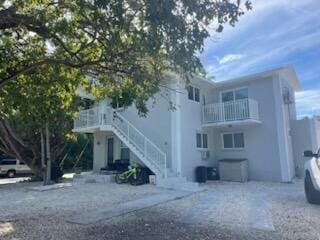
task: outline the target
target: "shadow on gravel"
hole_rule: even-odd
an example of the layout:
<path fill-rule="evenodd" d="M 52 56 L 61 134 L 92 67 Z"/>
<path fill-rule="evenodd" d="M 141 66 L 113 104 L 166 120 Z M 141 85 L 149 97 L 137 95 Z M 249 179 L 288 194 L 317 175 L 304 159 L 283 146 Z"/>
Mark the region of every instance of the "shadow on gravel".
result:
<path fill-rule="evenodd" d="M 184 240 L 188 239 L 193 240 L 210 240 L 238 240 L 242 239 L 255 240 L 261 240 L 268 239 L 277 240 L 283 239 L 274 232 L 254 231 L 242 231 L 223 228 L 216 226 L 207 227 L 178 222 L 171 219 L 163 219 L 156 221 L 150 221 L 146 218 L 137 217 L 135 220 L 127 221 L 116 224 L 106 224 L 99 226 L 94 226 L 86 231 L 86 239 L 104 239 L 113 240 L 124 239 L 147 240 L 145 239 L 160 240 L 167 239 Z"/>

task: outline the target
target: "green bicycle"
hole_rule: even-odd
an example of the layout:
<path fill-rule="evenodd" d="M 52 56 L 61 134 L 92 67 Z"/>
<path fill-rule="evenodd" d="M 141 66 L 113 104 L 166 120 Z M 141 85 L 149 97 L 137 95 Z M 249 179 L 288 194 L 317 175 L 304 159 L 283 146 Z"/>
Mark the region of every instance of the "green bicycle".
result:
<path fill-rule="evenodd" d="M 137 166 L 131 166 L 130 169 L 124 172 L 116 174 L 115 181 L 119 184 L 126 183 L 130 182 L 131 185 L 140 185 L 144 183 L 143 173 L 142 173 L 141 169 Z"/>

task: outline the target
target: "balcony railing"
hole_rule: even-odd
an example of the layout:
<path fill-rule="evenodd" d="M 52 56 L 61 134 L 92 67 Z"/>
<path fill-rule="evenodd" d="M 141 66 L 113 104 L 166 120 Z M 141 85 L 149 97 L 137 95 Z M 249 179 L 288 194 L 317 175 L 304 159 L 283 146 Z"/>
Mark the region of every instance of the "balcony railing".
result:
<path fill-rule="evenodd" d="M 77 113 L 77 116 L 74 121 L 74 128 L 84 128 L 96 126 L 100 125 L 100 116 L 99 118 L 100 112 L 98 107 L 95 107 L 95 108 L 84 110 L 81 111 Z"/>
<path fill-rule="evenodd" d="M 109 126 L 114 133 L 116 133 L 120 140 L 126 143 L 128 147 L 134 147 L 134 149 L 130 148 L 136 154 L 140 154 L 144 160 L 152 164 L 153 167 L 163 174 L 166 179 L 167 175 L 167 160 L 166 153 L 163 151 L 150 140 L 124 117 L 120 113 L 113 109 L 109 107 L 96 107 L 91 109 L 80 111 L 77 115 L 74 121 L 74 130 L 81 132 L 92 132 L 98 128 L 105 126 Z"/>
<path fill-rule="evenodd" d="M 79 129 L 83 128 L 94 127 L 102 125 L 106 125 L 111 124 L 113 115 L 113 111 L 111 108 L 95 107 L 96 108 L 86 109 L 88 110 L 83 110 L 77 113 L 77 115 L 74 121 L 74 129 Z"/>
<path fill-rule="evenodd" d="M 233 121 L 246 120 L 250 119 L 255 120 L 259 120 L 258 102 L 252 99 L 242 99 L 240 100 L 231 101 L 227 102 L 217 103 L 208 104 L 203 107 L 203 123 L 216 123 Z"/>

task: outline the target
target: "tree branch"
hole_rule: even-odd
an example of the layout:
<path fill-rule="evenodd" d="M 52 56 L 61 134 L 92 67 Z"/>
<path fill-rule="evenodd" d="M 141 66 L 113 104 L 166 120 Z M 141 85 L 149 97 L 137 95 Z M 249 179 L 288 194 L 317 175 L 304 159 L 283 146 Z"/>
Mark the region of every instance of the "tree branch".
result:
<path fill-rule="evenodd" d="M 23 159 L 17 147 L 10 137 L 10 135 L 5 126 L 3 123 L 3 121 L 0 121 L 0 126 L 5 136 L 6 140 L 6 141 L 10 147 L 14 154 L 19 160 Z"/>
<path fill-rule="evenodd" d="M 3 122 L 3 123 L 5 126 L 7 130 L 15 141 L 16 141 L 21 145 L 24 147 L 30 147 L 28 146 L 27 145 L 27 144 L 15 134 L 9 123 L 7 119 L 6 118 Z"/>
<path fill-rule="evenodd" d="M 74 63 L 67 61 L 69 60 L 59 59 L 44 59 L 33 64 L 20 70 L 13 72 L 10 76 L 0 79 L 0 88 L 1 88 L 10 81 L 16 78 L 20 75 L 27 73 L 41 66 L 49 64 L 63 65 L 74 68 L 81 68 L 81 67 L 93 65 L 99 63 L 101 60 L 94 61 L 90 62 Z"/>

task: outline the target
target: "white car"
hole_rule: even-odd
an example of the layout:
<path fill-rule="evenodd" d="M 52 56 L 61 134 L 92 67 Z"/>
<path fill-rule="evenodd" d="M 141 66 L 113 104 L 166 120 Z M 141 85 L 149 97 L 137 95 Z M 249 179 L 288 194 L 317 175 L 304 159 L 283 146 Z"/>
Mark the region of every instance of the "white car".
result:
<path fill-rule="evenodd" d="M 0 175 L 4 175 L 8 177 L 8 178 L 12 178 L 20 174 L 32 174 L 32 170 L 26 165 L 22 162 L 16 159 L 3 159 L 1 160 L 0 161 Z"/>
<path fill-rule="evenodd" d="M 319 150 L 316 154 L 311 151 L 305 151 L 303 156 L 311 158 L 305 163 L 305 191 L 306 197 L 309 203 L 316 204 L 320 204 L 320 148 Z"/>

